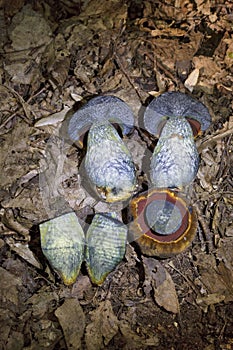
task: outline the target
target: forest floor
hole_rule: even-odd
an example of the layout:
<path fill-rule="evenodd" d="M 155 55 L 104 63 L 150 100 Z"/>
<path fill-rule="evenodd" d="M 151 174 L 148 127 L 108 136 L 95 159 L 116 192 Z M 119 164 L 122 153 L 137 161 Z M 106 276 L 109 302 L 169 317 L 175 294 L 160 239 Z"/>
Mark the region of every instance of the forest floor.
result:
<path fill-rule="evenodd" d="M 0 141 L 1 145 L 0 202 L 0 282 L 0 350 L 95 349 L 219 350 L 233 350 L 233 147 L 232 142 L 233 116 L 233 4 L 231 0 L 200 0 L 124 1 L 72 0 L 54 1 L 0 0 L 1 55 L 0 76 Z M 63 206 L 72 208 L 82 220 L 95 213 L 108 210 L 108 206 L 90 195 L 82 185 L 78 168 L 85 154 L 85 147 L 81 150 L 62 137 L 62 128 L 68 115 L 90 98 L 98 95 L 109 94 L 119 97 L 131 107 L 135 116 L 135 130 L 125 140 L 134 158 L 141 185 L 146 178 L 142 168 L 143 157 L 156 144 L 156 139 L 142 132 L 138 122 L 145 108 L 152 99 L 167 91 L 180 91 L 191 95 L 207 107 L 212 118 L 211 126 L 196 139 L 200 160 L 199 171 L 192 186 L 190 200 L 198 215 L 198 229 L 193 243 L 186 251 L 171 258 L 162 260 L 141 255 L 130 241 L 124 259 L 99 288 L 91 283 L 84 263 L 76 282 L 71 286 L 65 286 L 56 272 L 52 270 L 42 253 L 40 243 L 39 224 L 53 217 L 53 200 L 60 200 Z M 49 166 L 50 172 L 45 182 L 41 175 Z"/>

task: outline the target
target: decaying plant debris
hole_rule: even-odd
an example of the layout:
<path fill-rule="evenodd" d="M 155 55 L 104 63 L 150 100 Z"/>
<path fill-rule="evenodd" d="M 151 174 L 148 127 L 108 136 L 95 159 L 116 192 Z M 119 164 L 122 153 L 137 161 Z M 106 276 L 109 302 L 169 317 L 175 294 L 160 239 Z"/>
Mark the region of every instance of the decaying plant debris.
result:
<path fill-rule="evenodd" d="M 0 4 L 1 49 L 0 90 L 1 178 L 0 182 L 1 216 L 0 319 L 0 349 L 186 349 L 225 350 L 233 348 L 233 155 L 232 141 L 233 119 L 233 34 L 233 5 L 231 1 L 188 0 L 180 1 L 96 1 L 65 0 L 58 2 L 51 1 L 3 0 Z M 49 267 L 41 251 L 39 239 L 38 224 L 57 214 L 62 207 L 70 206 L 83 220 L 89 215 L 109 209 L 104 203 L 97 201 L 88 192 L 77 169 L 82 162 L 84 152 L 69 142 L 63 129 L 70 110 L 76 110 L 83 101 L 100 94 L 113 94 L 128 103 L 137 117 L 137 128 L 125 141 L 135 160 L 140 187 L 147 180 L 143 173 L 145 156 L 149 157 L 155 141 L 140 129 L 140 116 L 152 97 L 173 89 L 191 94 L 207 106 L 212 117 L 211 127 L 196 140 L 201 158 L 200 168 L 192 190 L 191 200 L 198 214 L 199 227 L 195 241 L 189 250 L 171 259 L 161 261 L 141 256 L 134 245 L 128 245 L 125 258 L 100 288 L 91 284 L 84 265 L 75 285 L 66 288 Z"/>

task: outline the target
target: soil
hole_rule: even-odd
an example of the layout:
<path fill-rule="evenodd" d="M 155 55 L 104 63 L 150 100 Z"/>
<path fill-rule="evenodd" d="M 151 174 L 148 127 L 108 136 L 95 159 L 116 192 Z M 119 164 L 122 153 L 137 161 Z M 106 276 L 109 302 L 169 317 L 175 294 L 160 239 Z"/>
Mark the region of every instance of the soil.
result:
<path fill-rule="evenodd" d="M 1 64 L 0 69 L 0 141 L 1 147 L 0 202 L 0 281 L 0 349 L 9 350 L 67 349 L 184 350 L 200 349 L 209 350 L 233 350 L 233 147 L 232 142 L 233 120 L 233 6 L 232 1 L 168 0 L 157 1 L 119 0 L 102 1 L 94 0 L 33 1 L 25 0 L 1 0 L 0 7 Z M 131 220 L 127 203 L 107 204 L 94 195 L 84 181 L 81 170 L 86 151 L 86 137 L 83 141 L 84 147 L 72 142 L 67 135 L 67 125 L 72 114 L 93 97 L 100 95 L 114 95 L 126 102 L 134 112 L 135 128 L 124 140 L 132 155 L 136 166 L 138 186 L 134 196 L 150 187 L 147 167 L 158 138 L 142 129 L 143 114 L 150 101 L 166 91 L 179 91 L 190 95 L 208 108 L 212 120 L 209 128 L 196 137 L 195 141 L 200 155 L 200 164 L 196 178 L 186 191 L 190 207 L 197 213 L 198 223 L 194 240 L 185 251 L 166 259 L 144 255 L 136 243 L 129 239 L 124 258 L 99 287 L 91 283 L 85 261 L 75 283 L 67 287 L 42 253 L 40 237 L 40 224 L 73 209 L 85 229 L 94 213 L 116 211 L 119 219 L 122 211 L 125 225 Z"/>

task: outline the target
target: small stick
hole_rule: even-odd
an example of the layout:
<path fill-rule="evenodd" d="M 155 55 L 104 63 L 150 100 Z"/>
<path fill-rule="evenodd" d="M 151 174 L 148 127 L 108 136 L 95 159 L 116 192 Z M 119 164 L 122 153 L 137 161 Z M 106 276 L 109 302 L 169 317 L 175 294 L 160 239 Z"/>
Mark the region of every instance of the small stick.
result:
<path fill-rule="evenodd" d="M 209 228 L 206 223 L 204 218 L 198 205 L 196 203 L 192 206 L 194 207 L 196 211 L 198 216 L 198 220 L 200 223 L 202 227 L 204 235 L 205 243 L 206 241 L 207 251 L 208 253 L 214 249 L 212 237 L 213 236 Z"/>

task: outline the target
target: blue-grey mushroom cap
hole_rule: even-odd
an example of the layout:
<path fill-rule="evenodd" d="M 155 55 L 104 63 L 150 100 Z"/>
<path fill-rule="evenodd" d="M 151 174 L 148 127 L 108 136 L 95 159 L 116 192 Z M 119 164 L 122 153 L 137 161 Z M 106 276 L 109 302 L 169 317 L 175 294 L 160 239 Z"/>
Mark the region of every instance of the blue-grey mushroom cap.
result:
<path fill-rule="evenodd" d="M 144 126 L 146 130 L 150 133 L 154 135 L 158 135 L 161 122 L 165 121 L 169 118 L 178 117 L 184 117 L 193 119 L 198 121 L 201 126 L 201 130 L 206 130 L 209 126 L 211 122 L 211 117 L 209 113 L 207 108 L 200 102 L 188 95 L 180 92 L 166 92 L 155 99 L 149 104 L 145 111 L 144 118 Z"/>
<path fill-rule="evenodd" d="M 73 114 L 69 122 L 68 129 L 68 133 L 70 138 L 74 141 L 78 141 L 81 136 L 88 130 L 89 130 L 92 124 L 98 122 L 105 120 L 108 120 L 113 123 L 119 124 L 122 130 L 123 135 L 128 134 L 132 129 L 134 125 L 134 116 L 132 111 L 130 107 L 123 101 L 119 98 L 110 95 L 108 96 L 102 96 L 94 97 L 81 108 Z"/>
<path fill-rule="evenodd" d="M 86 261 L 89 275 L 93 283 L 98 284 L 102 284 L 107 275 L 120 263 L 124 256 L 126 247 L 128 227 L 114 217 L 114 213 L 105 214 L 96 214 L 93 219 L 91 224 L 87 232 L 86 238 L 87 244 L 86 257 Z"/>
<path fill-rule="evenodd" d="M 188 121 L 183 117 L 172 118 L 167 121 L 163 128 L 159 139 L 151 158 L 150 175 L 152 183 L 155 187 L 162 188 L 167 188 L 168 187 L 173 188 L 177 187 L 178 188 L 182 187 L 191 183 L 194 179 L 198 170 L 199 160 L 199 156 L 192 134 L 192 129 Z"/>

